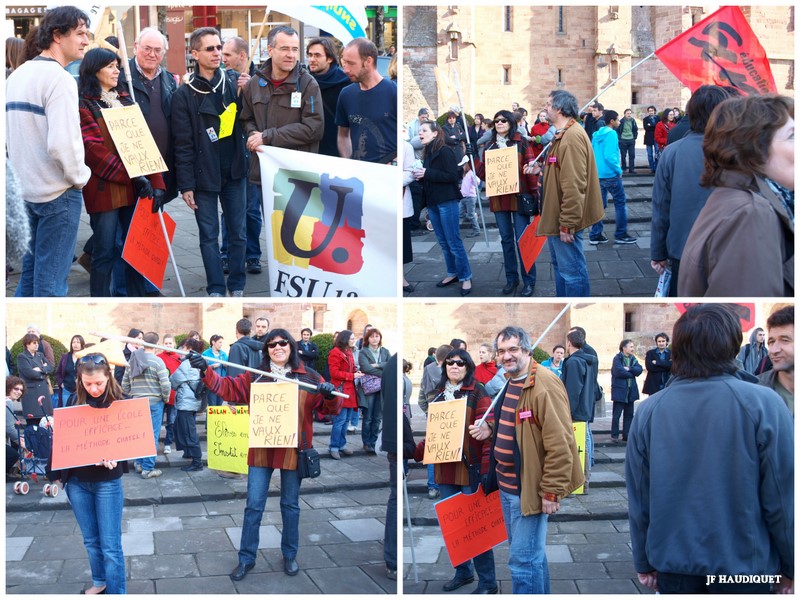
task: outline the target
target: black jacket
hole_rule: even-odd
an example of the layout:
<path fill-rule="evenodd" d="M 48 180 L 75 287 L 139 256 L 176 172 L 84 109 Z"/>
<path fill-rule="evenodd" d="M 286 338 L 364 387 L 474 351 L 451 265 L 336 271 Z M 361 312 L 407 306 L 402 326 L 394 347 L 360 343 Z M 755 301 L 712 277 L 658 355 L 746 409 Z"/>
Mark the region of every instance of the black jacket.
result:
<path fill-rule="evenodd" d="M 458 160 L 452 148 L 446 145 L 431 154 L 426 147 L 423 165 L 426 170 L 422 181 L 424 198 L 428 207 L 451 200 L 461 200 L 459 185 L 459 173 Z"/>
<path fill-rule="evenodd" d="M 189 82 L 180 87 L 173 97 L 172 105 L 172 127 L 177 185 L 180 191 L 194 191 L 219 192 L 222 187 L 222 176 L 220 170 L 220 142 L 212 142 L 208 131 L 211 127 L 218 136 L 220 127 L 220 112 L 210 93 L 209 82 L 194 76 Z M 219 88 L 224 88 L 223 101 L 226 106 L 232 103 L 237 103 L 237 114 L 232 132 L 234 153 L 231 159 L 231 180 L 247 177 L 248 159 L 246 151 L 244 130 L 237 115 L 241 110 L 241 100 L 237 99 L 237 84 L 238 74 L 234 71 L 220 71 L 225 79 Z"/>
<path fill-rule="evenodd" d="M 671 351 L 666 348 L 666 358 L 663 360 L 659 359 L 657 347 L 648 351 L 645 356 L 645 366 L 647 373 L 642 392 L 646 394 L 651 395 L 663 389 L 669 379 L 672 365 Z"/>
<path fill-rule="evenodd" d="M 229 355 L 229 362 L 253 368 L 259 368 L 262 358 L 262 352 L 263 344 L 253 338 L 245 336 L 239 339 L 230 346 Z M 245 371 L 229 365 L 226 370 L 226 376 L 234 378 Z"/>
<path fill-rule="evenodd" d="M 339 66 L 332 66 L 326 73 L 321 75 L 311 74 L 317 82 L 321 91 L 324 114 L 324 134 L 319 146 L 319 153 L 330 156 L 339 157 L 337 141 L 338 137 L 338 128 L 335 122 L 337 103 L 341 91 L 352 82 Z"/>
<path fill-rule="evenodd" d="M 442 127 L 445 137 L 445 141 L 448 146 L 452 148 L 456 156 L 456 161 L 459 162 L 464 155 L 463 144 L 468 138 L 463 130 L 461 122 L 458 119 L 452 127 L 446 120 Z"/>
<path fill-rule="evenodd" d="M 397 366 L 398 358 L 396 353 L 390 357 L 383 371 L 382 380 L 382 388 L 383 427 L 381 449 L 383 452 L 398 453 L 398 448 L 396 431 L 398 411 L 397 384 L 398 371 Z"/>
<path fill-rule="evenodd" d="M 631 117 L 632 125 L 632 130 L 633 140 L 626 140 L 629 141 L 635 141 L 638 137 L 638 126 L 635 119 Z M 623 141 L 621 136 L 622 136 L 624 121 L 624 117 L 619 120 L 619 125 L 616 131 L 618 136 L 619 142 Z"/>
<path fill-rule="evenodd" d="M 573 421 L 590 421 L 594 414 L 594 406 L 599 364 L 597 357 L 589 354 L 582 348 L 570 354 L 563 364 L 561 377 L 566 389 L 570 404 L 570 410 Z"/>
<path fill-rule="evenodd" d="M 643 118 L 643 127 L 645 131 L 644 140 L 644 145 L 655 145 L 654 133 L 656 126 L 660 119 L 659 119 L 658 115 L 648 115 Z"/>

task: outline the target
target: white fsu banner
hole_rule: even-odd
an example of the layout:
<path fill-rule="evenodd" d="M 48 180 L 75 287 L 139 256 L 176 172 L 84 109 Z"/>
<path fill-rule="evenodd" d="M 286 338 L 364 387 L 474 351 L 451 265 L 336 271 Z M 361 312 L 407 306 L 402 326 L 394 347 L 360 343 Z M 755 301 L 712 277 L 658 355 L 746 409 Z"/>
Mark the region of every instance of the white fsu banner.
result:
<path fill-rule="evenodd" d="M 302 297 L 395 297 L 397 284 L 397 237 L 399 180 L 397 167 L 263 146 L 257 152 L 260 163 L 271 296 Z"/>

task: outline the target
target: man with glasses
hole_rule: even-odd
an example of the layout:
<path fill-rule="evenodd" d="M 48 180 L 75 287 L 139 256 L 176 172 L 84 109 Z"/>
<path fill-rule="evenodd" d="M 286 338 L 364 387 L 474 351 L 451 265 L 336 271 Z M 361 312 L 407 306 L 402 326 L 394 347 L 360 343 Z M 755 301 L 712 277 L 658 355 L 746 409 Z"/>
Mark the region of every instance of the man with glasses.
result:
<path fill-rule="evenodd" d="M 243 297 L 246 278 L 245 267 L 246 235 L 245 231 L 247 158 L 244 133 L 238 114 L 241 102 L 238 98 L 238 73 L 221 69 L 223 47 L 216 28 L 204 27 L 193 32 L 189 40 L 192 55 L 198 66 L 187 83 L 179 88 L 173 99 L 172 121 L 175 150 L 175 164 L 178 186 L 187 205 L 194 211 L 199 231 L 199 244 L 207 279 L 207 294 L 212 297 L 224 297 L 227 290 L 232 297 Z M 224 214 L 228 240 L 229 275 L 226 283 L 219 246 L 219 204 Z"/>
<path fill-rule="evenodd" d="M 240 119 L 243 124 L 247 140 L 247 149 L 252 153 L 249 168 L 249 182 L 260 185 L 261 181 L 259 160 L 255 153 L 260 146 L 273 146 L 317 154 L 324 131 L 323 101 L 318 82 L 299 64 L 300 44 L 297 32 L 289 26 L 281 25 L 271 29 L 268 36 L 268 50 L 270 57 L 249 81 L 242 94 L 243 105 Z"/>
<path fill-rule="evenodd" d="M 493 437 L 485 492 L 500 489 L 500 498 L 510 546 L 509 561 L 513 594 L 547 594 L 550 590 L 548 565 L 545 551 L 548 516 L 559 511 L 560 501 L 581 485 L 584 481 L 573 433 L 569 401 L 563 385 L 557 375 L 546 368 L 541 368 L 532 357 L 532 345 L 529 335 L 521 327 L 507 326 L 499 333 L 495 341 L 495 349 L 508 378 L 508 386 L 494 408 L 494 426 L 486 422 L 469 426 L 470 435 L 478 441 Z"/>

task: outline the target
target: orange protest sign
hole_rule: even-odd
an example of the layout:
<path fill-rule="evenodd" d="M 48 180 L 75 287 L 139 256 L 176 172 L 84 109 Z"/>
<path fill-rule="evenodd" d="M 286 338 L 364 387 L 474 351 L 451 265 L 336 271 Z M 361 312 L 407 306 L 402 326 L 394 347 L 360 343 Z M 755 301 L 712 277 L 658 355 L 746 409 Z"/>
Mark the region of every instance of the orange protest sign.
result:
<path fill-rule="evenodd" d="M 507 540 L 507 536 L 498 490 L 486 496 L 479 485 L 477 492 L 468 495 L 459 493 L 435 504 L 436 513 L 451 563 L 454 567 L 490 549 Z"/>
<path fill-rule="evenodd" d="M 124 460 L 141 457 L 154 456 L 156 452 L 148 398 L 115 401 L 109 408 L 95 408 L 85 405 L 54 409 L 53 414 L 53 431 L 52 468 L 56 470 L 88 465 L 94 465 L 104 460 Z"/>
<path fill-rule="evenodd" d="M 158 289 L 162 288 L 164 276 L 169 255 L 158 215 L 151 212 L 152 204 L 152 199 L 146 198 L 139 198 L 124 245 L 122 256 L 124 260 Z M 165 224 L 171 244 L 173 240 L 176 224 L 168 214 L 163 213 Z"/>
<path fill-rule="evenodd" d="M 520 238 L 518 242 L 520 252 L 526 272 L 530 270 L 541 252 L 547 238 L 546 236 L 537 236 L 536 231 L 540 218 L 539 214 L 534 219 L 532 223 L 528 225 Z"/>

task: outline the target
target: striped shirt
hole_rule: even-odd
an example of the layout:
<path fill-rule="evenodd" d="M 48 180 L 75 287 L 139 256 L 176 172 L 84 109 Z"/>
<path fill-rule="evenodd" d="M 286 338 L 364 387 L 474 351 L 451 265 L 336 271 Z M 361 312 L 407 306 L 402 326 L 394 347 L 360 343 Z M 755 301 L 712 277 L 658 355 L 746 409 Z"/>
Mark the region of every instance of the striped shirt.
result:
<path fill-rule="evenodd" d="M 516 418 L 517 408 L 524 385 L 527 380 L 527 376 L 517 380 L 510 381 L 504 396 L 503 403 L 496 421 L 497 432 L 494 453 L 498 486 L 502 491 L 515 495 L 520 495 L 519 483 L 514 462 L 514 456 L 516 441 Z"/>

